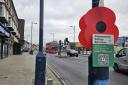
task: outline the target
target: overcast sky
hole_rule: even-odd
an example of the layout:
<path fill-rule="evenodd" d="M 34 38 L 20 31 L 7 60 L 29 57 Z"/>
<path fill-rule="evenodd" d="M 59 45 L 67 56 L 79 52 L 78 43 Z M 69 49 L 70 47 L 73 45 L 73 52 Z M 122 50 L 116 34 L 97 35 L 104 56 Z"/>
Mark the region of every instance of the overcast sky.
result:
<path fill-rule="evenodd" d="M 80 17 L 86 13 L 90 8 L 91 10 L 91 1 L 93 0 L 43 0 L 45 1 L 44 4 L 45 12 L 44 10 L 45 15 L 44 28 L 44 41 L 47 42 L 52 41 L 53 39 L 53 33 L 54 35 L 54 40 L 64 40 L 65 37 L 68 37 L 71 42 L 73 41 L 73 28 L 69 27 L 71 26 L 75 26 L 76 34 L 76 41 L 78 41 L 79 27 L 78 25 Z M 31 41 L 30 40 L 31 38 L 30 34 L 31 26 L 31 22 L 37 22 L 38 24 L 34 24 L 33 27 L 33 43 L 39 44 L 38 43 L 39 27 L 39 0 L 13 0 L 17 13 L 19 18 L 21 18 L 25 19 L 26 23 L 25 24 L 25 40 Z M 128 2 L 127 0 L 123 0 L 123 3 L 122 0 L 106 0 L 104 1 L 105 7 L 112 9 L 115 13 L 117 18 L 116 21 L 116 25 L 118 26 L 120 34 L 120 36 L 127 36 L 128 34 Z"/>

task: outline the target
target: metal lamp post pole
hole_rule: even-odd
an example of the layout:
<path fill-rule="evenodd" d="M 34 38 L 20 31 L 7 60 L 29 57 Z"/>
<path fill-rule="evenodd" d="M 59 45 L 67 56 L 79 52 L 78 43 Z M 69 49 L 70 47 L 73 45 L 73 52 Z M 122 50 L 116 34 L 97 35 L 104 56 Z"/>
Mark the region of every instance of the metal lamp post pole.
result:
<path fill-rule="evenodd" d="M 32 50 L 32 44 L 33 42 L 32 43 L 33 35 L 33 24 L 38 24 L 36 23 L 31 22 L 31 52 Z"/>
<path fill-rule="evenodd" d="M 39 51 L 42 52 L 43 50 L 43 33 L 44 35 L 43 31 L 44 21 L 43 22 L 44 16 L 44 0 L 40 0 L 40 24 L 39 28 L 40 26 L 39 33 Z"/>
<path fill-rule="evenodd" d="M 35 85 L 45 85 L 45 81 L 46 67 L 46 58 L 43 53 L 43 32 L 44 20 L 43 22 L 44 18 L 44 0 L 40 0 L 40 16 L 39 20 L 40 18 L 39 31 L 39 51 L 36 57 L 36 64 L 35 68 L 36 66 L 35 71 Z"/>
<path fill-rule="evenodd" d="M 74 43 L 75 43 L 75 26 L 73 26 L 74 34 Z M 75 44 L 74 44 L 74 45 L 75 45 Z"/>
<path fill-rule="evenodd" d="M 74 34 L 74 49 L 75 47 L 75 26 L 69 26 L 73 28 Z"/>
<path fill-rule="evenodd" d="M 29 36 L 31 35 L 27 35 L 27 42 L 29 42 Z"/>
<path fill-rule="evenodd" d="M 29 44 L 29 36 L 31 35 L 27 35 L 27 40 L 26 40 Z M 26 48 L 27 46 L 27 50 L 29 50 L 29 48 L 30 48 L 28 44 L 27 44 Z"/>
<path fill-rule="evenodd" d="M 53 42 L 54 40 L 55 34 L 53 33 L 51 33 L 53 38 Z"/>
<path fill-rule="evenodd" d="M 54 40 L 55 34 L 53 32 L 53 42 Z"/>
<path fill-rule="evenodd" d="M 33 22 L 31 22 L 31 52 L 32 50 L 32 34 L 33 26 Z"/>

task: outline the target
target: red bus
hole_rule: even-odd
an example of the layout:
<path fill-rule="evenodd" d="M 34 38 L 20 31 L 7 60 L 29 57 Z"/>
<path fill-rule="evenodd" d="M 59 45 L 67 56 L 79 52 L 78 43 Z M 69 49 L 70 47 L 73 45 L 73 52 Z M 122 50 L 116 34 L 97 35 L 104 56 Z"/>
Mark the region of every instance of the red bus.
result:
<path fill-rule="evenodd" d="M 53 41 L 53 42 L 46 43 L 46 52 L 51 54 L 55 54 L 58 53 L 58 45 L 57 41 Z"/>

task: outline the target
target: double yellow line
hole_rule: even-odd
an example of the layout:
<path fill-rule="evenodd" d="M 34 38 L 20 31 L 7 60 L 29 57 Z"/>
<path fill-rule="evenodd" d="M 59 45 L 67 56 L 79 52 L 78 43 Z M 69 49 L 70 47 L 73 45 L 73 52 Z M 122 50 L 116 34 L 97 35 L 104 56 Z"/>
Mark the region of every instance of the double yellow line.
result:
<path fill-rule="evenodd" d="M 62 85 L 70 85 L 67 80 L 65 80 L 62 78 L 61 78 L 59 73 L 51 66 L 47 64 L 48 69 L 50 69 L 50 70 L 60 82 L 61 84 Z"/>

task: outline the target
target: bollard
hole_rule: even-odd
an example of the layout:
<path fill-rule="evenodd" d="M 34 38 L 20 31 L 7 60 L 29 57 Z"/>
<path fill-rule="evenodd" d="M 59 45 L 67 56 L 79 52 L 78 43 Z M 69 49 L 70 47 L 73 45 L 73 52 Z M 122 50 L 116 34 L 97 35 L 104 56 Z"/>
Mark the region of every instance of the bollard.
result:
<path fill-rule="evenodd" d="M 53 85 L 53 79 L 52 78 L 48 78 L 47 81 L 47 85 Z"/>

